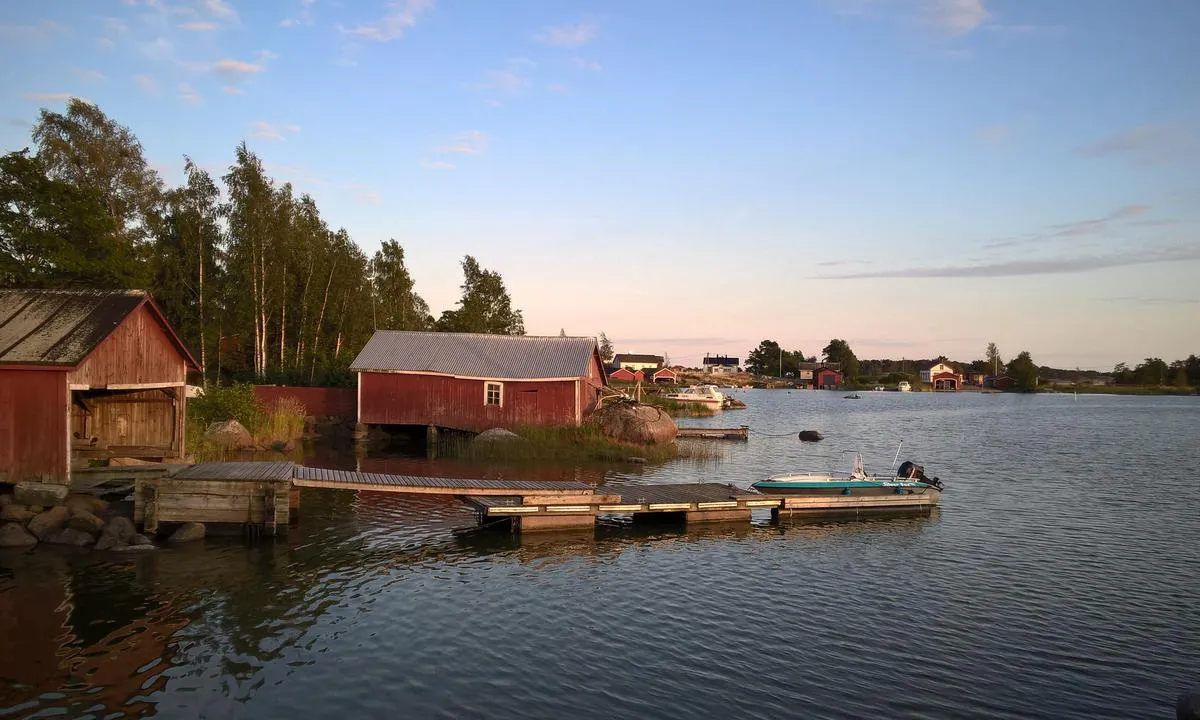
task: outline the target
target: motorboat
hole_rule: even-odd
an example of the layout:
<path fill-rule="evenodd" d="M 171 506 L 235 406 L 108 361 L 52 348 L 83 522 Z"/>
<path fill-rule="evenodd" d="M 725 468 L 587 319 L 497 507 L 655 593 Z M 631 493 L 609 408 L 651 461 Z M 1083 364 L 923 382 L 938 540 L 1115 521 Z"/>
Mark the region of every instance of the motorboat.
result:
<path fill-rule="evenodd" d="M 727 404 L 728 398 L 714 385 L 699 385 L 685 387 L 676 392 L 666 394 L 663 398 L 669 401 L 686 404 L 696 404 L 717 409 L 722 408 Z"/>
<path fill-rule="evenodd" d="M 900 381 L 897 386 L 897 390 L 900 392 L 912 392 L 911 384 L 907 381 Z"/>
<path fill-rule="evenodd" d="M 777 474 L 751 484 L 751 488 L 765 494 L 786 496 L 781 509 L 787 513 L 795 514 L 846 511 L 858 512 L 873 509 L 930 507 L 938 503 L 943 486 L 939 478 L 926 476 L 923 467 L 911 461 L 905 461 L 893 472 L 882 474 L 871 474 L 866 471 L 860 454 L 856 454 L 850 475 L 836 475 L 831 473 L 797 472 Z"/>
<path fill-rule="evenodd" d="M 854 393 L 843 396 L 845 400 L 846 399 L 861 399 L 861 396 L 856 392 Z"/>

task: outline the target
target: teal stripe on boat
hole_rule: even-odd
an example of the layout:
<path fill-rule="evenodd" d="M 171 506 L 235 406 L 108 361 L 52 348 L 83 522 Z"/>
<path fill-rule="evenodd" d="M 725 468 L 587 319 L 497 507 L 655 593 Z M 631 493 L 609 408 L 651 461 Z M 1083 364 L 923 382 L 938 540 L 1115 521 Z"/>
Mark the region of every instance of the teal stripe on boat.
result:
<path fill-rule="evenodd" d="M 767 488 L 862 488 L 885 487 L 908 487 L 921 488 L 930 486 L 923 483 L 913 482 L 867 481 L 760 481 L 753 484 L 752 487 Z"/>

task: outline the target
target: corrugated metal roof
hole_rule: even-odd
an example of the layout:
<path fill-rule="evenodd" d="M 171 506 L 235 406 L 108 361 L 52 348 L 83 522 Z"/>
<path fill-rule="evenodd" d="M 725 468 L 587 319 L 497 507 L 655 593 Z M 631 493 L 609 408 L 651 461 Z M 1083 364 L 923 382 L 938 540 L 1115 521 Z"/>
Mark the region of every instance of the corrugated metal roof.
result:
<path fill-rule="evenodd" d="M 616 354 L 613 359 L 613 366 L 619 366 L 622 362 L 637 363 L 664 363 L 664 357 L 651 354 Z"/>
<path fill-rule="evenodd" d="M 349 367 L 354 371 L 404 371 L 437 373 L 457 376 L 508 379 L 586 377 L 596 349 L 595 339 L 582 337 L 511 336 L 483 334 L 394 331 L 377 331 Z"/>
<path fill-rule="evenodd" d="M 0 289 L 0 364 L 16 364 L 77 365 L 133 311 L 147 298 L 143 291 L 63 290 L 22 290 Z"/>

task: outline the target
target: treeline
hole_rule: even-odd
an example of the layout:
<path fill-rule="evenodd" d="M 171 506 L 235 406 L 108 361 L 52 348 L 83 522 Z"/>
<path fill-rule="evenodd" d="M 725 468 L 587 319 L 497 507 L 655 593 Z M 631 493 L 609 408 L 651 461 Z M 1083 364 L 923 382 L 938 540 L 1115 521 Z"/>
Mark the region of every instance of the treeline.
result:
<path fill-rule="evenodd" d="M 1148 358 L 1131 369 L 1126 363 L 1118 363 L 1112 372 L 1107 374 L 1096 370 L 1064 369 L 1036 365 L 1028 351 L 1023 351 L 1009 361 L 1004 361 L 995 343 L 988 343 L 982 358 L 966 362 L 951 360 L 945 356 L 927 359 L 859 359 L 844 339 L 833 339 L 822 351 L 821 358 L 823 362 L 838 364 L 846 381 L 866 384 L 895 383 L 900 381 L 919 382 L 920 370 L 937 363 L 946 363 L 964 374 L 979 373 L 989 376 L 1005 376 L 1012 378 L 1017 389 L 1033 390 L 1040 384 L 1056 383 L 1103 382 L 1109 377 L 1114 384 L 1125 385 L 1191 387 L 1200 386 L 1200 357 L 1194 354 L 1185 359 L 1168 363 L 1159 358 Z M 817 356 L 805 356 L 801 350 L 785 350 L 775 340 L 764 340 L 747 355 L 746 370 L 755 374 L 784 377 L 796 373 L 801 362 L 817 362 Z"/>
<path fill-rule="evenodd" d="M 349 383 L 348 365 L 375 329 L 424 330 L 524 334 L 522 313 L 512 305 L 500 274 L 483 268 L 469 254 L 462 262 L 464 277 L 459 305 L 434 319 L 427 304 L 415 291 L 401 244 L 389 239 L 369 258 L 342 227 L 335 229 L 322 216 L 313 198 L 269 177 L 260 159 L 242 142 L 225 174 L 215 177 L 185 156 L 183 185 L 169 188 L 147 161 L 137 137 L 91 104 L 72 98 L 63 114 L 43 109 L 32 131 L 32 147 L 0 156 L 0 287 L 149 289 L 200 364 L 205 381 L 232 379 L 315 384 Z"/>

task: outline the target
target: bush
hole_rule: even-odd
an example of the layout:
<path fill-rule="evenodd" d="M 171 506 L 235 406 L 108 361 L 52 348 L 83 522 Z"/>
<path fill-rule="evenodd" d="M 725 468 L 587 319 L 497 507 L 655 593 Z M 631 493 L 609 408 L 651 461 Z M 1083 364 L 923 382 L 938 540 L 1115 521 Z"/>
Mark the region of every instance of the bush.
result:
<path fill-rule="evenodd" d="M 300 437 L 303 433 L 306 408 L 297 398 L 285 397 L 279 400 L 272 406 L 264 409 L 260 414 L 260 422 L 257 428 L 251 429 L 252 434 L 260 444 L 270 444 L 278 442 L 286 443 Z"/>
<path fill-rule="evenodd" d="M 190 399 L 187 406 L 189 419 L 193 419 L 203 427 L 208 427 L 211 423 L 234 419 L 252 432 L 261 423 L 262 410 L 254 394 L 253 387 L 250 383 L 236 383 L 228 386 L 212 385 L 205 389 L 202 394 Z"/>

